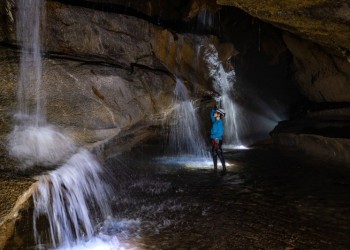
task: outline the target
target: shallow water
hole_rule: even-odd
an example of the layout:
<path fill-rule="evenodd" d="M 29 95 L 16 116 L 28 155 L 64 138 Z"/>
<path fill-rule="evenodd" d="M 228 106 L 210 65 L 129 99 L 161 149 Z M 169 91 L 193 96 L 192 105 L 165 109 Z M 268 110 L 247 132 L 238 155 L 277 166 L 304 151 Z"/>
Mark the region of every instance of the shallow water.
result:
<path fill-rule="evenodd" d="M 105 164 L 113 181 L 115 190 L 111 201 L 113 212 L 112 216 L 96 228 L 97 237 L 86 244 L 79 244 L 75 249 L 350 249 L 350 171 L 347 167 L 335 166 L 306 157 L 296 152 L 275 149 L 268 146 L 244 150 L 231 150 L 224 153 L 229 164 L 227 174 L 213 173 L 210 162 L 198 159 L 182 158 L 178 161 L 154 154 L 157 150 L 145 147 L 106 162 Z M 21 249 L 31 249 L 28 244 Z"/>
<path fill-rule="evenodd" d="M 208 161 L 193 160 L 187 159 L 186 163 L 181 157 L 177 165 L 173 158 L 168 161 L 164 158 L 152 158 L 147 150 L 139 151 L 140 155 L 130 159 L 126 156 L 123 160 L 125 164 L 125 177 L 118 180 L 119 186 L 113 204 L 116 217 L 140 220 L 140 228 L 135 245 L 141 249 L 298 249 L 350 249 L 350 240 L 348 236 L 350 232 L 350 170 L 344 167 L 334 166 L 303 156 L 296 152 L 278 150 L 268 147 L 245 150 L 232 150 L 225 153 L 229 165 L 227 174 L 223 175 L 219 172 L 214 174 Z M 106 164 L 113 166 L 113 161 Z"/>

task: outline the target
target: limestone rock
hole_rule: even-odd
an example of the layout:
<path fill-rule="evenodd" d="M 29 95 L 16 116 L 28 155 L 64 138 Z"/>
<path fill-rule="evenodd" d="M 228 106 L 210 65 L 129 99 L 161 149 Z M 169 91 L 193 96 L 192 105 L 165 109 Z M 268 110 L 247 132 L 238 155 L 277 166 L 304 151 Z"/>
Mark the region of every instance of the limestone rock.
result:
<path fill-rule="evenodd" d="M 221 44 L 217 38 L 213 36 L 200 36 L 188 34 L 177 34 L 170 30 L 159 27 L 139 18 L 119 14 L 109 13 L 89 9 L 75 6 L 68 6 L 60 3 L 52 2 L 48 2 L 48 12 L 46 40 L 46 49 L 52 53 L 63 54 L 83 58 L 87 60 L 108 62 L 131 70 L 134 65 L 141 65 L 152 69 L 165 70 L 170 72 L 189 81 L 193 84 L 202 83 L 206 84 L 208 80 L 207 66 L 203 65 L 202 54 L 205 49 L 211 44 L 215 46 L 219 54 L 220 60 L 224 62 L 230 59 L 236 52 L 231 44 Z"/>
<path fill-rule="evenodd" d="M 193 84 L 206 86 L 209 90 L 211 87 L 210 70 L 206 64 L 205 55 L 207 53 L 214 53 L 210 50 L 212 45 L 218 53 L 219 59 L 222 63 L 227 62 L 229 63 L 232 56 L 238 53 L 234 48 L 232 44 L 226 43 L 220 43 L 216 36 L 198 36 L 187 34 L 178 35 L 172 33 L 167 30 L 164 30 L 160 32 L 152 32 L 153 36 L 151 42 L 152 48 L 156 57 L 164 64 L 169 71 L 189 81 Z"/>
<path fill-rule="evenodd" d="M 316 0 L 294 1 L 286 1 L 272 0 L 266 1 L 244 0 L 219 0 L 217 4 L 226 5 L 231 5 L 241 9 L 253 16 L 277 26 L 278 27 L 325 46 L 332 48 L 340 53 L 345 53 L 347 57 L 350 49 L 350 42 L 348 38 L 350 37 L 350 5 L 348 1 L 344 0 Z"/>
<path fill-rule="evenodd" d="M 43 65 L 44 72 L 41 95 L 46 97 L 46 105 L 48 122 L 59 126 L 69 132 L 74 139 L 82 145 L 98 143 L 112 138 L 121 132 L 142 123 L 145 127 L 161 123 L 164 118 L 163 114 L 168 112 L 171 108 L 172 101 L 175 84 L 174 80 L 166 74 L 143 69 L 136 69 L 132 72 L 104 65 L 97 65 L 85 64 L 81 62 L 55 58 L 57 59 L 45 59 Z M 6 146 L 6 137 L 12 128 L 11 116 L 16 108 L 16 85 L 18 69 L 18 54 L 9 49 L 1 49 L 2 57 L 0 69 L 4 77 L 1 78 L 1 89 L 0 93 L 1 99 L 1 134 L 2 146 Z M 6 156 L 6 148 L 3 147 L 1 152 Z"/>
<path fill-rule="evenodd" d="M 293 62 L 295 69 L 295 79 L 300 91 L 312 101 L 317 102 L 350 102 L 350 63 L 343 58 L 331 54 L 319 45 L 309 41 L 304 40 L 292 35 L 284 34 L 284 40 L 288 48 L 292 53 L 294 58 Z"/>
<path fill-rule="evenodd" d="M 171 109 L 173 95 L 174 79 L 170 75 L 176 75 L 193 84 L 201 85 L 207 90 L 211 88 L 208 70 L 201 57 L 204 50 L 211 45 L 216 48 L 220 60 L 227 61 L 235 52 L 231 44 L 221 44 L 214 36 L 199 36 L 187 34 L 176 34 L 169 30 L 159 27 L 139 18 L 114 13 L 110 13 L 82 7 L 63 4 L 55 1 L 47 1 L 47 17 L 42 31 L 44 50 L 48 52 L 50 59 L 43 59 L 43 90 L 41 94 L 46 101 L 47 115 L 49 123 L 68 129 L 73 137 L 83 144 L 89 143 L 93 144 L 105 142 L 112 138 L 120 133 L 125 133 L 133 127 L 146 128 L 159 123 Z M 13 53 L 0 66 L 3 70 L 9 71 L 2 80 L 4 109 L 3 136 L 11 129 L 11 114 L 16 108 L 15 97 L 18 68 L 18 55 L 13 51 L 5 53 Z M 14 14 L 13 9 L 6 15 Z"/>
<path fill-rule="evenodd" d="M 48 2 L 47 7 L 47 13 L 46 34 L 44 34 L 45 46 L 48 51 L 78 57 L 91 58 L 89 60 L 109 62 L 126 68 L 131 66 L 131 64 L 142 64 L 152 68 L 156 67 L 155 59 L 152 55 L 150 45 L 150 24 L 142 19 L 111 13 L 102 12 L 80 7 L 66 5 L 54 2 Z"/>
<path fill-rule="evenodd" d="M 8 240 L 12 235 L 14 231 L 16 221 L 21 218 L 21 212 L 30 205 L 29 204 L 34 184 L 34 180 L 16 175 L 8 175 L 5 173 L 1 173 L 0 182 L 0 243 L 0 249 L 4 248 Z"/>
<path fill-rule="evenodd" d="M 0 41 L 15 41 L 15 29 L 15 0 L 4 0 L 0 2 Z"/>
<path fill-rule="evenodd" d="M 273 138 L 274 142 L 278 144 L 292 147 L 297 148 L 306 154 L 324 161 L 336 163 L 344 165 L 348 165 L 350 162 L 350 139 L 332 138 L 318 135 L 308 134 L 281 133 L 280 133 L 274 135 Z"/>
<path fill-rule="evenodd" d="M 150 17 L 156 17 L 162 20 L 169 21 L 177 21 L 186 20 L 193 17 L 197 15 L 199 11 L 203 11 L 207 10 L 213 13 L 220 9 L 220 5 L 217 5 L 215 1 L 207 0 L 182 0 L 178 1 L 158 0 L 146 0 L 142 1 L 136 0 L 85 0 L 85 2 L 94 3 L 99 6 L 103 5 L 108 6 L 113 9 L 119 8 L 128 9 L 136 11 L 135 16 L 138 12 L 144 14 Z"/>

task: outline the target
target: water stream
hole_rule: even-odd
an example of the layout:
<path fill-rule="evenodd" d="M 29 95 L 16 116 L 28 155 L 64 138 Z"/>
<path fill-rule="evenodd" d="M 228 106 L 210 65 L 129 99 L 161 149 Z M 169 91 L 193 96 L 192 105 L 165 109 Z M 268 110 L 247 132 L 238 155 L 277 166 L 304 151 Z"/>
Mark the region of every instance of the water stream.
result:
<path fill-rule="evenodd" d="M 72 156 L 66 163 L 57 169 L 46 174 L 38 177 L 37 188 L 33 195 L 34 205 L 35 206 L 33 219 L 34 229 L 34 236 L 37 243 L 40 246 L 47 242 L 51 243 L 53 247 L 61 247 L 68 248 L 77 242 L 82 242 L 92 238 L 95 232 L 96 219 L 102 220 L 111 214 L 108 200 L 110 191 L 107 186 L 101 178 L 103 171 L 100 165 L 86 149 L 80 149 L 77 153 Z M 45 239 L 47 236 L 47 231 L 39 232 L 36 225 L 38 220 L 42 215 L 48 220 L 49 226 L 49 237 Z M 93 205 L 93 210 L 90 206 Z"/>
<path fill-rule="evenodd" d="M 73 140 L 68 137 L 64 131 L 47 122 L 45 112 L 45 96 L 42 84 L 41 31 L 45 16 L 45 0 L 17 0 L 17 38 L 21 47 L 20 70 L 19 74 L 17 99 L 18 109 L 14 118 L 15 124 L 13 131 L 8 135 L 9 147 L 9 154 L 18 161 L 18 169 L 23 170 L 34 168 L 53 170 L 37 177 L 36 189 L 33 194 L 34 209 L 33 214 L 33 231 L 37 249 L 49 249 L 53 248 L 68 249 L 99 239 L 93 238 L 99 231 L 98 224 L 106 220 L 110 212 L 109 201 L 111 191 L 102 178 L 104 171 L 100 164 L 88 150 L 76 146 Z M 48 222 L 48 228 L 39 226 L 43 220 Z M 112 238 L 106 245 L 116 240 Z"/>
<path fill-rule="evenodd" d="M 169 153 L 174 153 L 179 156 L 180 155 L 190 155 L 193 157 L 208 157 L 208 151 L 204 140 L 200 130 L 201 126 L 197 111 L 190 97 L 188 90 L 181 79 L 177 79 L 174 93 L 175 95 L 175 102 L 174 107 L 173 114 L 170 120 L 169 147 Z"/>
<path fill-rule="evenodd" d="M 204 54 L 210 74 L 213 80 L 213 87 L 216 92 L 220 95 L 217 100 L 219 107 L 224 109 L 226 113 L 224 120 L 225 133 L 224 134 L 224 144 L 235 147 L 242 147 L 241 141 L 239 137 L 239 120 L 238 109 L 232 98 L 231 94 L 233 90 L 233 86 L 235 82 L 235 71 L 233 70 L 226 72 L 219 58 L 218 53 L 214 45 L 210 45 Z"/>
<path fill-rule="evenodd" d="M 21 48 L 20 67 L 17 96 L 18 106 L 18 111 L 17 115 L 19 119 L 26 119 L 26 123 L 30 122 L 37 126 L 45 122 L 45 119 L 43 115 L 43 105 L 44 94 L 41 87 L 42 81 L 42 68 L 41 45 L 41 38 L 40 34 L 42 19 L 45 15 L 45 2 L 42 0 L 17 0 L 16 31 L 17 39 Z"/>

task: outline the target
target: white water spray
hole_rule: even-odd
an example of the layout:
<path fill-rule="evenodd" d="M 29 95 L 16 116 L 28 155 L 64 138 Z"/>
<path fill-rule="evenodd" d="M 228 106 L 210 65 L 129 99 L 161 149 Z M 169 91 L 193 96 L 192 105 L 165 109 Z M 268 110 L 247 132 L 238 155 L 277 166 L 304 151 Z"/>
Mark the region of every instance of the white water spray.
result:
<path fill-rule="evenodd" d="M 175 102 L 175 106 L 171 120 L 171 126 L 169 136 L 170 151 L 179 155 L 187 154 L 200 157 L 208 157 L 208 155 L 203 137 L 201 134 L 199 120 L 197 112 L 191 100 L 187 89 L 182 80 L 178 79 L 176 80 L 175 95 L 176 99 Z"/>
<path fill-rule="evenodd" d="M 210 75 L 213 79 L 214 83 L 214 90 L 218 92 L 220 96 L 217 101 L 225 111 L 226 115 L 224 119 L 225 130 L 224 139 L 224 143 L 230 145 L 237 146 L 241 146 L 241 142 L 239 138 L 238 129 L 238 111 L 236 106 L 230 94 L 233 90 L 233 86 L 235 82 L 235 71 L 233 70 L 226 72 L 221 62 L 217 51 L 214 45 L 210 45 L 206 50 L 204 56 L 208 66 Z"/>
<path fill-rule="evenodd" d="M 38 244 L 42 243 L 42 236 L 37 229 L 37 219 L 41 216 L 45 216 L 49 222 L 50 234 L 49 240 L 54 247 L 61 246 L 68 247 L 76 241 L 80 241 L 91 238 L 94 233 L 95 225 L 92 218 L 96 218 L 100 217 L 105 218 L 110 214 L 110 209 L 108 203 L 108 188 L 101 179 L 102 169 L 99 163 L 93 157 L 91 153 L 84 149 L 80 149 L 78 153 L 74 154 L 63 166 L 45 175 L 38 177 L 38 185 L 33 197 L 35 208 L 33 217 L 35 238 Z M 93 209 L 88 206 L 94 204 Z"/>
<path fill-rule="evenodd" d="M 21 162 L 21 168 L 24 169 L 34 166 L 56 167 L 66 161 L 70 155 L 72 155 L 77 149 L 73 141 L 58 131 L 58 129 L 52 126 L 39 127 L 33 126 L 16 126 L 13 131 L 9 135 L 9 154 Z"/>
<path fill-rule="evenodd" d="M 94 236 L 97 220 L 104 220 L 110 213 L 108 198 L 109 194 L 109 189 L 101 179 L 103 169 L 90 152 L 85 149 L 79 149 L 72 140 L 62 133 L 54 126 L 47 124 L 44 109 L 44 96 L 41 88 L 42 78 L 41 44 L 40 37 L 41 20 L 45 8 L 43 0 L 17 0 L 17 38 L 20 42 L 21 48 L 21 56 L 18 86 L 18 111 L 15 117 L 16 126 L 8 137 L 9 141 L 9 154 L 18 160 L 23 170 L 33 166 L 47 167 L 56 167 L 57 169 L 37 178 L 36 189 L 33 194 L 34 207 L 33 218 L 35 240 L 39 249 L 44 249 L 60 247 L 69 248 L 80 242 L 87 242 Z M 41 218 L 45 218 L 49 226 L 47 230 L 39 228 Z"/>

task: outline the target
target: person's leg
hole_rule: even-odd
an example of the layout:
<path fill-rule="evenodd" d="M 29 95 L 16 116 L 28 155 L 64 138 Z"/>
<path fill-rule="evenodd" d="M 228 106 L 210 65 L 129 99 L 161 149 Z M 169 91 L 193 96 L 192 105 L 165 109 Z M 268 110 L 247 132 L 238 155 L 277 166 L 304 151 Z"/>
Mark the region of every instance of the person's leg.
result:
<path fill-rule="evenodd" d="M 226 168 L 225 161 L 223 154 L 222 145 L 222 140 L 219 141 L 219 146 L 217 150 L 217 155 L 219 158 L 221 162 L 223 169 L 224 172 L 226 172 Z"/>
<path fill-rule="evenodd" d="M 214 142 L 212 142 L 212 150 L 211 150 L 213 161 L 214 167 L 214 171 L 217 171 L 217 152 L 216 147 Z"/>

